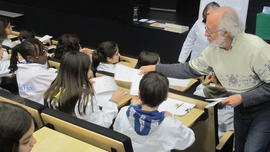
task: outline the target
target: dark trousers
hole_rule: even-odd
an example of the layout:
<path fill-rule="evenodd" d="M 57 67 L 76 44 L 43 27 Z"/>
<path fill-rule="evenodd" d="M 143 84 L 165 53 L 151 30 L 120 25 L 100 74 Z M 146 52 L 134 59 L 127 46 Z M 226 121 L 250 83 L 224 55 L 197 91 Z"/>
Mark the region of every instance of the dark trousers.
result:
<path fill-rule="evenodd" d="M 266 152 L 269 147 L 270 139 L 270 112 L 268 111 L 264 112 L 260 112 L 256 114 L 250 115 L 244 115 L 236 111 L 234 113 L 234 118 L 235 138 L 235 152 Z"/>

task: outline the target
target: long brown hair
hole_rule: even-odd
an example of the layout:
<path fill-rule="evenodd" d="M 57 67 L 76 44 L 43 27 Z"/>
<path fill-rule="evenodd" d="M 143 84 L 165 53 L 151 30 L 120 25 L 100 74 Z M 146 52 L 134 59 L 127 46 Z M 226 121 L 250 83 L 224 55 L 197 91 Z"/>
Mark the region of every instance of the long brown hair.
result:
<path fill-rule="evenodd" d="M 45 94 L 45 103 L 47 100 L 48 107 L 53 107 L 52 103 L 53 99 L 56 95 L 60 93 L 59 100 L 57 100 L 58 107 L 55 107 L 59 110 L 70 114 L 74 114 L 74 110 L 78 101 L 78 110 L 80 115 L 85 114 L 89 100 L 93 106 L 93 103 L 92 99 L 94 95 L 94 90 L 92 85 L 89 80 L 88 76 L 88 72 L 91 67 L 91 64 L 89 56 L 83 53 L 74 51 L 70 51 L 65 54 L 61 60 L 60 68 L 57 76 Z"/>
<path fill-rule="evenodd" d="M 18 152 L 19 142 L 19 141 L 26 132 L 30 129 L 31 125 L 34 121 L 33 118 L 29 112 L 23 108 L 17 105 L 0 101 L 0 113 L 1 117 L 0 122 L 0 151 L 3 152 Z"/>

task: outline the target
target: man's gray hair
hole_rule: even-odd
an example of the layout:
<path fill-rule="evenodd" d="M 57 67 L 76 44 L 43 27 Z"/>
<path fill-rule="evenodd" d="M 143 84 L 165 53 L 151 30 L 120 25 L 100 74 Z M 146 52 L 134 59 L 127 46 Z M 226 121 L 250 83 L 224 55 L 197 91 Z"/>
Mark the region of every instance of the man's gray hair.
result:
<path fill-rule="evenodd" d="M 225 30 L 225 31 L 229 32 L 232 37 L 235 37 L 240 33 L 244 32 L 244 28 L 243 24 L 235 10 L 232 8 L 228 7 L 226 7 L 230 9 L 230 11 L 225 12 L 220 21 L 219 27 L 217 27 L 221 30 Z M 225 6 L 224 8 L 226 8 Z"/>

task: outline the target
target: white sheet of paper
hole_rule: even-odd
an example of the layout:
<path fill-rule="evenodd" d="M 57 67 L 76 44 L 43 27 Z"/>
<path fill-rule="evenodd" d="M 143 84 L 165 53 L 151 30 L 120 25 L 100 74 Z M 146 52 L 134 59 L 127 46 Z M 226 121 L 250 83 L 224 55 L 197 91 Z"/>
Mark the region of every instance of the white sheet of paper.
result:
<path fill-rule="evenodd" d="M 213 107 L 214 106 L 219 103 L 224 99 L 228 97 L 223 97 L 225 98 L 220 98 L 208 99 L 205 100 L 209 101 L 215 101 L 213 102 L 212 102 L 205 106 L 205 108 Z"/>
<path fill-rule="evenodd" d="M 155 23 L 157 21 L 153 20 L 148 20 L 147 23 L 152 24 L 150 23 Z"/>
<path fill-rule="evenodd" d="M 136 97 L 139 93 L 139 88 L 140 80 L 142 79 L 143 75 L 137 75 L 134 77 L 134 81 L 133 79 L 130 89 L 130 95 L 135 95 Z"/>
<path fill-rule="evenodd" d="M 7 39 L 3 41 L 2 44 L 4 46 L 6 46 L 10 48 L 13 48 L 14 46 L 11 40 L 9 39 Z"/>
<path fill-rule="evenodd" d="M 191 80 L 187 79 L 180 79 L 172 78 L 168 78 L 169 82 L 170 87 L 171 86 L 175 86 L 186 87 L 189 83 Z"/>
<path fill-rule="evenodd" d="M 53 37 L 52 36 L 46 35 L 42 37 L 39 39 L 42 43 L 43 42 L 47 40 L 49 40 Z"/>
<path fill-rule="evenodd" d="M 0 61 L 0 77 L 3 77 L 13 75 L 9 73 L 10 71 L 8 68 L 10 64 L 10 61 L 8 60 L 3 60 L 5 61 Z"/>
<path fill-rule="evenodd" d="M 120 64 L 116 64 L 115 72 L 114 77 L 115 80 L 123 81 L 128 82 L 132 82 L 138 75 L 139 77 L 140 70 L 138 69 L 131 68 L 127 66 Z"/>
<path fill-rule="evenodd" d="M 148 21 L 148 19 L 140 19 L 139 22 L 144 22 Z"/>
<path fill-rule="evenodd" d="M 195 107 L 195 104 L 188 103 L 183 101 L 170 98 L 168 98 L 168 99 L 161 103 L 159 107 L 158 106 L 158 111 L 162 112 L 163 111 L 167 111 L 173 114 L 174 115 L 184 115 L 188 112 L 194 107 Z"/>
<path fill-rule="evenodd" d="M 115 81 L 112 77 L 107 76 L 103 76 L 101 77 L 93 78 L 92 80 L 94 81 L 93 86 L 96 94 L 107 92 L 113 92 L 117 90 L 118 88 L 118 87 Z"/>

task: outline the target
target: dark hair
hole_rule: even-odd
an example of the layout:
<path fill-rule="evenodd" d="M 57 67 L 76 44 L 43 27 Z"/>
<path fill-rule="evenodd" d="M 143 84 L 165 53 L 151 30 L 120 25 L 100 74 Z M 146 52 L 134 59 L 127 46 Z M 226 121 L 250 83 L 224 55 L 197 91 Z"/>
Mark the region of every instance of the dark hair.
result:
<path fill-rule="evenodd" d="M 21 43 L 17 45 L 13 48 L 12 47 L 12 52 L 10 62 L 10 64 L 9 68 L 11 73 L 15 72 L 18 69 L 17 65 L 18 59 L 18 53 L 20 53 L 23 58 L 28 62 L 35 63 L 39 63 L 39 60 L 41 56 L 46 56 L 45 48 L 43 44 L 38 40 L 33 38 L 28 38 L 30 39 L 27 39 Z M 34 58 L 32 62 L 31 60 L 30 62 L 29 57 L 33 57 Z M 43 64 L 47 63 L 45 62 L 46 63 L 41 63 Z"/>
<path fill-rule="evenodd" d="M 80 114 L 84 113 L 85 115 L 87 105 L 90 101 L 93 105 L 92 99 L 94 92 L 93 87 L 89 80 L 88 76 L 88 72 L 91 66 L 91 64 L 89 56 L 82 52 L 78 52 L 72 51 L 74 52 L 67 52 L 62 58 L 58 74 L 56 78 L 48 89 L 45 94 L 45 100 L 47 101 L 48 107 L 57 109 L 70 114 L 74 114 L 74 109 L 77 102 L 78 102 L 78 110 Z M 60 94 L 59 99 L 57 100 L 54 101 L 54 97 L 58 95 L 56 94 Z M 57 106 L 53 105 L 55 101 Z"/>
<path fill-rule="evenodd" d="M 95 70 L 101 61 L 102 62 L 106 63 L 107 61 L 107 57 L 111 58 L 116 53 L 119 48 L 118 49 L 118 44 L 116 42 L 110 41 L 105 41 L 101 43 L 98 47 L 96 51 L 95 50 L 92 56 L 93 60 L 93 66 Z"/>
<path fill-rule="evenodd" d="M 159 54 L 155 53 L 156 52 L 143 51 L 139 54 L 138 59 L 138 61 L 136 66 L 134 67 L 137 69 L 141 67 L 142 66 L 151 65 L 155 65 L 159 63 L 160 59 L 160 58 Z"/>
<path fill-rule="evenodd" d="M 207 16 L 207 12 L 211 9 L 214 9 L 219 7 L 221 6 L 217 3 L 213 1 L 213 2 L 208 3 L 205 7 L 202 14 L 203 18 L 202 22 L 205 23 L 206 23 Z"/>
<path fill-rule="evenodd" d="M 72 51 L 78 51 L 79 53 L 80 49 L 80 44 L 79 39 L 76 35 L 72 34 L 65 34 L 59 37 L 61 38 L 58 39 L 58 43 L 55 50 L 55 58 L 56 58 L 60 60 L 63 55 L 67 52 Z"/>
<path fill-rule="evenodd" d="M 5 17 L 0 16 L 0 39 L 1 43 L 4 39 L 8 38 L 7 37 L 6 29 L 7 27 L 10 23 L 10 21 Z"/>
<path fill-rule="evenodd" d="M 18 37 L 18 38 L 21 42 L 27 39 L 34 38 L 35 38 L 35 34 L 34 31 L 30 30 L 24 30 L 20 31 L 20 33 Z"/>
<path fill-rule="evenodd" d="M 22 137 L 30 128 L 33 122 L 33 118 L 29 112 L 23 108 L 17 105 L 0 101 L 0 117 L 1 115 L 0 124 L 0 151 L 3 152 L 18 152 L 19 142 L 19 141 Z"/>
<path fill-rule="evenodd" d="M 162 74 L 155 71 L 151 72 L 150 72 L 143 76 L 143 77 L 140 82 L 139 87 L 139 92 L 142 103 L 147 105 L 151 107 L 155 107 L 162 103 L 167 97 L 169 85 L 168 79 Z"/>

